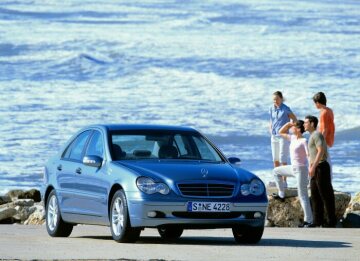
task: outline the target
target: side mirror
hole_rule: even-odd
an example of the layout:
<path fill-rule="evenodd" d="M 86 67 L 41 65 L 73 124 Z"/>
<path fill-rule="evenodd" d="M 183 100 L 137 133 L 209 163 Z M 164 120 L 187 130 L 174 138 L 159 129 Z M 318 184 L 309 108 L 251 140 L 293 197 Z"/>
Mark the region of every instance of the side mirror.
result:
<path fill-rule="evenodd" d="M 229 157 L 228 159 L 231 164 L 240 164 L 241 160 L 239 158 L 235 157 Z"/>
<path fill-rule="evenodd" d="M 88 156 L 84 156 L 83 160 L 83 164 L 85 164 L 85 165 L 98 168 L 101 167 L 103 159 L 101 157 L 93 155 L 86 155 Z"/>

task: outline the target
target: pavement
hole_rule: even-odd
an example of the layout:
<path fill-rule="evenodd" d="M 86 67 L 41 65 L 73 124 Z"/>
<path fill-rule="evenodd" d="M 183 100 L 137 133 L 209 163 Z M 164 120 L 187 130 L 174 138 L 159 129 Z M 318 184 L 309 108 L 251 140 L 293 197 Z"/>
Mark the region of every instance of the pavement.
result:
<path fill-rule="evenodd" d="M 360 229 L 332 228 L 266 228 L 262 239 L 257 245 L 240 245 L 235 243 L 230 229 L 200 230 L 185 230 L 182 236 L 178 241 L 170 243 L 162 240 L 155 229 L 145 229 L 141 234 L 140 240 L 132 244 L 117 243 L 113 241 L 108 227 L 79 225 L 75 227 L 69 238 L 51 238 L 47 233 L 45 226 L 35 225 L 0 225 L 0 259 L 24 259 L 28 260 L 41 259 L 111 259 L 136 260 L 258 260 L 360 260 Z"/>

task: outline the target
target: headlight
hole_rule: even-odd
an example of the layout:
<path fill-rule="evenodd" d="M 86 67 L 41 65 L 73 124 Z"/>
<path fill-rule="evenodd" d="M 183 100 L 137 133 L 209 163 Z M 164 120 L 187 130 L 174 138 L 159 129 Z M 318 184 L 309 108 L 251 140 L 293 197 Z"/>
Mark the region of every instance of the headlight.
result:
<path fill-rule="evenodd" d="M 249 195 L 250 193 L 250 188 L 249 184 L 242 184 L 241 187 L 241 194 L 245 196 Z"/>
<path fill-rule="evenodd" d="M 265 189 L 263 184 L 260 180 L 256 179 L 253 179 L 250 184 L 250 193 L 256 196 L 262 195 L 264 191 L 264 189 Z"/>
<path fill-rule="evenodd" d="M 256 179 L 254 179 L 249 183 L 251 184 L 242 184 L 241 187 L 241 194 L 245 196 L 247 196 L 250 194 L 257 196 L 262 195 L 265 189 L 264 185 L 263 184 L 260 180 Z"/>
<path fill-rule="evenodd" d="M 137 179 L 136 184 L 139 189 L 140 190 L 145 193 L 148 194 L 153 194 L 159 192 L 157 193 L 163 194 L 165 195 L 169 193 L 170 191 L 169 187 L 166 184 L 162 183 L 155 183 L 152 179 L 145 177 L 141 177 Z"/>

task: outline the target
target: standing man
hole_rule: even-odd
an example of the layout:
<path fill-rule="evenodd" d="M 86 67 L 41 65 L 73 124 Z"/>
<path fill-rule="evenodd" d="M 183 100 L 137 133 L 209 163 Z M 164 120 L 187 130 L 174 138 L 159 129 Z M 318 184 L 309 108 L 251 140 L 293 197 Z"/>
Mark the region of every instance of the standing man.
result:
<path fill-rule="evenodd" d="M 310 133 L 309 143 L 308 141 L 310 163 L 309 170 L 311 193 L 311 199 L 313 211 L 313 224 L 310 226 L 336 227 L 335 204 L 335 200 L 333 188 L 331 182 L 330 171 L 330 167 L 327 161 L 327 145 L 323 135 L 316 130 L 318 123 L 318 119 L 314 116 L 306 116 L 304 123 L 305 130 Z M 324 222 L 324 206 L 327 213 L 327 223 Z"/>
<path fill-rule="evenodd" d="M 326 106 L 327 100 L 325 94 L 322 92 L 317 92 L 313 97 L 314 105 L 315 103 L 316 108 L 320 110 L 319 125 L 319 132 L 324 136 L 328 149 L 332 147 L 334 142 L 334 135 L 335 131 L 334 116 L 333 112 L 330 108 Z M 330 155 L 328 151 L 328 156 L 327 160 L 330 166 L 330 172 L 332 178 L 332 165 Z"/>

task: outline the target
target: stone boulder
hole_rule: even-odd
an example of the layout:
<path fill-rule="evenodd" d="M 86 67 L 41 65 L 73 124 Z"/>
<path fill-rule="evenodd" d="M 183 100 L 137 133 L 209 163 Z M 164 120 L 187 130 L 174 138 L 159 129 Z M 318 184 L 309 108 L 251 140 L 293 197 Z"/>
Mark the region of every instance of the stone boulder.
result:
<path fill-rule="evenodd" d="M 5 195 L 4 196 L 0 196 L 0 205 L 1 205 L 11 202 L 11 198 L 9 196 Z"/>
<path fill-rule="evenodd" d="M 13 203 L 9 203 L 0 206 L 0 224 L 5 223 L 12 223 L 13 217 L 17 212 Z"/>
<path fill-rule="evenodd" d="M 45 219 L 44 208 L 42 202 L 37 202 L 40 197 L 40 192 L 35 190 L 26 191 L 16 190 L 12 190 L 1 198 L 5 198 L 4 202 L 10 200 L 10 202 L 5 204 L 0 205 L 0 223 L 7 223 L 36 224 L 43 224 Z"/>
<path fill-rule="evenodd" d="M 344 217 L 341 222 L 343 226 L 343 227 L 352 228 L 360 228 L 360 193 L 359 191 L 351 201 L 348 207 L 345 212 Z"/>
<path fill-rule="evenodd" d="M 288 197 L 287 195 L 293 195 L 295 189 L 286 189 L 286 197 L 284 202 L 279 201 L 274 199 L 271 195 L 268 196 L 269 202 L 267 213 L 267 226 L 290 227 L 296 227 L 303 222 L 304 215 L 301 206 L 299 198 L 292 196 Z M 335 213 L 338 220 L 342 218 L 347 207 L 350 201 L 351 196 L 349 194 L 340 192 L 335 192 Z M 272 190 L 268 190 L 268 194 L 270 194 Z"/>
<path fill-rule="evenodd" d="M 43 205 L 36 205 L 35 208 L 34 212 L 32 213 L 24 223 L 24 225 L 43 225 L 45 222 L 45 211 Z"/>
<path fill-rule="evenodd" d="M 27 191 L 19 190 L 12 190 L 8 192 L 5 196 L 9 197 L 13 201 L 16 199 L 33 199 L 35 203 L 36 202 L 40 202 L 41 200 L 41 196 L 40 191 L 35 189 L 32 189 Z"/>
<path fill-rule="evenodd" d="M 359 191 L 351 201 L 346 210 L 345 214 L 350 213 L 356 211 L 360 211 L 360 193 Z"/>
<path fill-rule="evenodd" d="M 14 219 L 18 220 L 22 223 L 26 220 L 27 220 L 30 215 L 34 212 L 36 208 L 34 206 L 34 200 L 32 199 L 18 199 L 14 201 L 15 208 L 17 212 L 13 217 Z"/>

